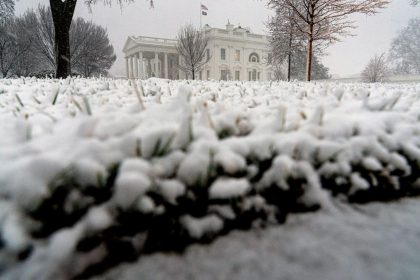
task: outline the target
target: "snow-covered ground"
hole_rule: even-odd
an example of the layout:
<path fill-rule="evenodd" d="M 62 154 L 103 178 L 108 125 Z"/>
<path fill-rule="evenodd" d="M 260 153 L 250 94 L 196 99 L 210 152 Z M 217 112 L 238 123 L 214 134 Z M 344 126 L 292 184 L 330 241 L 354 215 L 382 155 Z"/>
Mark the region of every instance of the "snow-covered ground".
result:
<path fill-rule="evenodd" d="M 265 225 L 282 223 L 289 213 L 319 210 L 336 213 L 337 203 L 383 201 L 420 194 L 420 84 L 374 84 L 170 81 L 155 79 L 144 81 L 70 78 L 66 80 L 13 79 L 0 81 L 0 271 L 10 279 L 56 279 L 92 275 L 121 262 L 160 251 L 179 251 L 196 242 L 209 242 L 236 229 L 257 229 Z"/>
<path fill-rule="evenodd" d="M 343 204 L 337 213 L 318 212 L 306 214 L 292 215 L 286 224 L 250 232 L 235 232 L 216 241 L 211 246 L 195 245 L 189 248 L 184 255 L 157 254 L 149 257 L 140 258 L 136 263 L 122 265 L 110 272 L 94 279 L 109 280 L 113 279 L 126 280 L 140 279 L 167 280 L 172 279 L 229 280 L 281 279 L 294 280 L 308 279 L 315 280 L 379 280 L 418 280 L 420 273 L 420 225 L 418 221 L 420 214 L 420 199 L 403 199 L 405 200 L 385 204 L 375 203 L 355 208 Z"/>
<path fill-rule="evenodd" d="M 420 75 L 411 74 L 409 75 L 395 75 L 389 76 L 386 80 L 387 83 L 416 83 L 420 82 Z M 347 77 L 333 77 L 332 79 L 326 80 L 324 81 L 327 82 L 331 82 L 350 83 L 359 82 L 363 81 L 361 74 L 357 74 Z"/>

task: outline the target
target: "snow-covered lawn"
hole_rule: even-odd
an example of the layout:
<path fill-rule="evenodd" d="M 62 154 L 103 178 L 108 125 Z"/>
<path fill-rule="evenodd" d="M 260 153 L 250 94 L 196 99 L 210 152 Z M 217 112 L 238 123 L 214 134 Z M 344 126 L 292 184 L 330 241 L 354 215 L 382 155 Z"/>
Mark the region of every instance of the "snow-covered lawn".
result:
<path fill-rule="evenodd" d="M 122 261 L 133 260 L 142 255 L 164 251 L 181 251 L 194 242 L 208 242 L 235 229 L 258 228 L 265 225 L 283 223 L 289 213 L 311 211 L 321 208 L 335 213 L 337 201 L 356 202 L 385 201 L 420 193 L 420 84 L 373 84 L 217 82 L 149 80 L 139 81 L 97 79 L 38 80 L 34 79 L 0 80 L 0 274 L 19 279 L 52 279 L 93 275 Z"/>
<path fill-rule="evenodd" d="M 279 279 L 296 280 L 308 279 L 313 280 L 395 280 L 399 279 L 410 280 L 418 280 L 420 273 L 420 225 L 418 221 L 420 214 L 420 200 L 416 198 L 389 203 L 374 203 L 356 208 L 343 204 L 337 213 L 320 212 L 292 215 L 284 225 L 248 232 L 235 232 L 216 241 L 211 246 L 195 245 L 187 250 L 183 256 L 159 253 L 149 257 L 140 258 L 136 263 L 125 264 L 94 280 L 132 280 L 136 279 L 155 280 L 186 279 L 213 280 L 251 280 L 260 279 L 275 280 Z"/>

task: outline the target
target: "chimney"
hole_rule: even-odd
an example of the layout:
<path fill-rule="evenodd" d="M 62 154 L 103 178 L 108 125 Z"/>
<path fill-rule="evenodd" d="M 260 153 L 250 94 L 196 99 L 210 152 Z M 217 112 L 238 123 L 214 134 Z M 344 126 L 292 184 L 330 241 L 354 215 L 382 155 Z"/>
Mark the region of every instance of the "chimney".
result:
<path fill-rule="evenodd" d="M 233 31 L 234 25 L 231 24 L 229 20 L 228 21 L 228 22 L 226 26 L 226 30 L 230 32 Z"/>

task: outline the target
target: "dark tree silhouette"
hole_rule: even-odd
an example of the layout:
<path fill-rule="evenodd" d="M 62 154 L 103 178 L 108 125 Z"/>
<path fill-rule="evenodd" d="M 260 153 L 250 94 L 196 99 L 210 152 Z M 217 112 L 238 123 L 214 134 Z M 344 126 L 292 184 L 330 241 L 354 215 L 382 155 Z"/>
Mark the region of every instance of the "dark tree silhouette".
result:
<path fill-rule="evenodd" d="M 71 55 L 70 50 L 70 28 L 74 14 L 75 8 L 78 0 L 50 0 L 50 6 L 54 23 L 55 35 L 55 42 L 54 46 L 56 63 L 56 78 L 65 78 L 71 74 L 71 63 L 70 59 Z M 84 2 L 88 5 L 95 4 L 99 0 L 85 0 Z M 120 5 L 124 2 L 132 2 L 135 0 L 114 0 Z M 111 4 L 113 0 L 101 0 L 105 4 Z M 150 0 L 150 5 L 153 6 L 153 0 Z"/>
<path fill-rule="evenodd" d="M 54 26 L 55 34 L 55 46 L 54 44 L 56 67 L 56 78 L 64 78 L 71 74 L 70 51 L 70 28 L 75 9 L 78 0 L 50 0 L 50 4 Z"/>

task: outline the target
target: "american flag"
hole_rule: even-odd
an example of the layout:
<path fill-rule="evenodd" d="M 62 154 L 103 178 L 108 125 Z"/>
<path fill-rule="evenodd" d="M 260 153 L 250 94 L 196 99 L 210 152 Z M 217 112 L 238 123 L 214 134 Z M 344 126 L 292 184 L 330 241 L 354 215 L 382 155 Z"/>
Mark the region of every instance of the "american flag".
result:
<path fill-rule="evenodd" d="M 205 11 L 209 10 L 208 9 L 205 5 L 201 4 L 201 9 Z"/>

